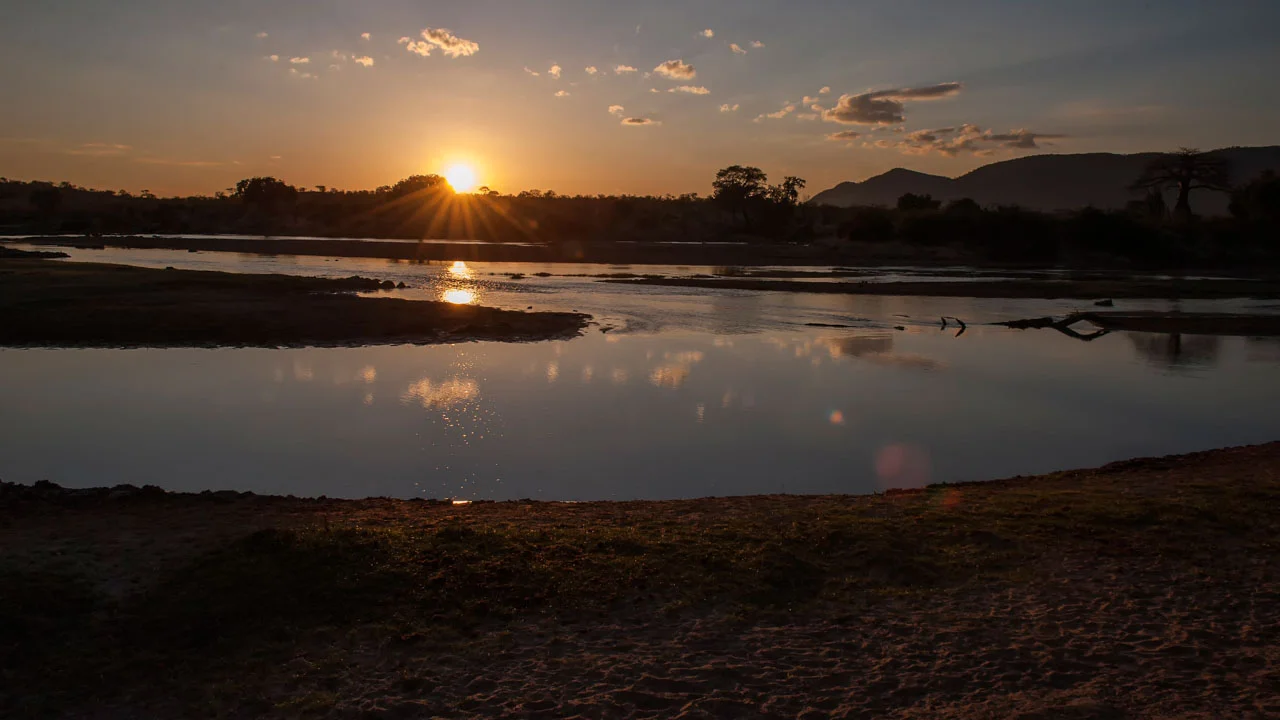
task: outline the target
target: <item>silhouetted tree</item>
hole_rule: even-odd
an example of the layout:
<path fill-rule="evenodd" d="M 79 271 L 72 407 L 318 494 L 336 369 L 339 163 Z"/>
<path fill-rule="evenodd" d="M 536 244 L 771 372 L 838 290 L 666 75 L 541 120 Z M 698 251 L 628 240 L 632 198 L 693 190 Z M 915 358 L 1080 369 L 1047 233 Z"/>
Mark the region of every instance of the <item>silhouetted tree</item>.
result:
<path fill-rule="evenodd" d="M 1192 190 L 1202 189 L 1230 193 L 1230 167 L 1226 161 L 1218 157 L 1189 148 L 1181 148 L 1177 152 L 1164 155 L 1152 161 L 1130 188 L 1136 191 L 1161 191 L 1167 188 L 1176 188 L 1177 200 L 1174 210 L 1175 215 L 1181 219 L 1190 218 L 1192 214 L 1189 197 Z"/>
<path fill-rule="evenodd" d="M 41 214 L 47 217 L 55 215 L 61 206 L 62 196 L 61 192 L 57 187 L 40 187 L 29 193 L 29 204 Z"/>
<path fill-rule="evenodd" d="M 766 196 L 768 189 L 766 185 L 767 176 L 760 168 L 734 165 L 721 169 L 712 184 L 714 190 L 712 196 L 713 201 L 725 207 L 733 217 L 741 216 L 745 225 L 750 226 L 749 206 L 755 201 Z"/>
<path fill-rule="evenodd" d="M 1233 192 L 1230 207 L 1231 214 L 1238 219 L 1253 222 L 1260 222 L 1280 225 L 1280 178 L 1273 170 L 1269 170 Z"/>
<path fill-rule="evenodd" d="M 960 198 L 947 204 L 945 211 L 951 215 L 962 215 L 967 216 L 978 215 L 982 213 L 982 209 L 977 202 L 970 198 Z"/>
<path fill-rule="evenodd" d="M 940 208 L 941 202 L 932 198 L 930 194 L 919 195 L 911 193 L 907 193 L 899 197 L 897 204 L 897 210 L 904 212 L 934 211 Z"/>
<path fill-rule="evenodd" d="M 448 181 L 441 176 L 434 174 L 411 176 L 400 181 L 390 188 L 388 192 L 394 198 L 399 198 L 414 194 L 439 192 L 449 189 Z"/>
<path fill-rule="evenodd" d="M 269 215 L 273 215 L 296 201 L 298 192 L 296 188 L 273 177 L 256 177 L 239 181 L 235 188 L 234 196 L 253 209 L 259 210 Z"/>

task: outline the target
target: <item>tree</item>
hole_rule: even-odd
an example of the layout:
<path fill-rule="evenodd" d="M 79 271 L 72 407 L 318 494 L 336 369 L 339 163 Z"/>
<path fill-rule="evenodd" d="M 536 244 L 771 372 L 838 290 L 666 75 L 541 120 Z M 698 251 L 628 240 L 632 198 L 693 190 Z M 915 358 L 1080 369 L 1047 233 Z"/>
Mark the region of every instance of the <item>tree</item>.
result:
<path fill-rule="evenodd" d="M 1162 191 L 1168 188 L 1177 189 L 1177 200 L 1174 210 L 1175 216 L 1185 220 L 1192 216 L 1189 198 L 1191 191 L 1200 189 L 1224 192 L 1231 192 L 1229 164 L 1221 158 L 1189 148 L 1181 148 L 1177 152 L 1164 155 L 1150 162 L 1141 175 L 1131 186 L 1133 191 Z"/>
<path fill-rule="evenodd" d="M 41 214 L 47 217 L 51 217 L 57 213 L 61 206 L 62 192 L 56 187 L 49 186 L 32 190 L 29 196 L 29 203 Z"/>
<path fill-rule="evenodd" d="M 1233 192 L 1230 207 L 1231 214 L 1242 221 L 1259 222 L 1280 225 L 1280 177 L 1273 171 L 1269 170 Z"/>
<path fill-rule="evenodd" d="M 941 201 L 934 200 L 930 194 L 918 195 L 911 193 L 907 193 L 899 197 L 897 204 L 897 209 L 902 212 L 935 211 L 941 207 Z"/>
<path fill-rule="evenodd" d="M 760 168 L 734 165 L 718 170 L 713 186 L 712 200 L 726 208 L 733 217 L 741 216 L 745 225 L 750 226 L 749 205 L 765 196 L 769 190 L 766 185 L 767 175 Z"/>
<path fill-rule="evenodd" d="M 293 204 L 296 200 L 298 192 L 296 188 L 273 177 L 256 177 L 239 181 L 235 187 L 234 196 L 253 209 L 260 210 L 268 214 L 275 214 L 284 208 Z"/>
<path fill-rule="evenodd" d="M 805 180 L 795 176 L 787 176 L 782 183 L 769 187 L 767 196 L 776 203 L 792 207 L 798 204 L 800 190 L 804 188 L 806 184 Z"/>
<path fill-rule="evenodd" d="M 400 181 L 390 188 L 388 192 L 394 198 L 400 198 L 415 194 L 424 194 L 444 191 L 449 188 L 446 179 L 439 175 L 433 174 L 411 176 Z"/>

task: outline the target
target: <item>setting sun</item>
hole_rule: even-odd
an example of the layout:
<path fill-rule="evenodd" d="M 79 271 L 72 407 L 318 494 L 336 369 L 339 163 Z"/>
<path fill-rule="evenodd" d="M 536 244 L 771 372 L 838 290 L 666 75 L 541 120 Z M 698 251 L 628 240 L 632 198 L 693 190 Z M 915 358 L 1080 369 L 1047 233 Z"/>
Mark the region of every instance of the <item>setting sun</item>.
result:
<path fill-rule="evenodd" d="M 462 164 L 455 164 L 447 168 L 443 174 L 446 179 L 455 192 L 464 193 L 473 191 L 476 187 L 476 174 L 473 168 L 468 165 Z"/>

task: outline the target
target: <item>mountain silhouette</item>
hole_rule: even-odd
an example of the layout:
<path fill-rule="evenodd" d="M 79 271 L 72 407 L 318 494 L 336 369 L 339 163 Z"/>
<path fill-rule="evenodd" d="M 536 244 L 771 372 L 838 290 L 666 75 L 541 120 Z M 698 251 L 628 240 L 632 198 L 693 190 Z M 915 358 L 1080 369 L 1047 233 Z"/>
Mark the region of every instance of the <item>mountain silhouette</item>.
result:
<path fill-rule="evenodd" d="M 900 196 L 907 193 L 928 194 L 942 201 L 970 198 L 984 206 L 1015 206 L 1044 211 L 1075 209 L 1090 206 L 1101 209 L 1119 209 L 1140 196 L 1129 190 L 1130 185 L 1159 153 L 1118 154 L 1090 153 L 1086 154 L 1042 154 L 1013 159 L 982 166 L 955 179 L 897 168 L 860 182 L 844 182 L 814 196 L 810 203 L 840 206 L 895 205 Z M 1235 147 L 1216 150 L 1209 154 L 1225 159 L 1231 166 L 1233 183 L 1246 182 L 1268 169 L 1280 171 L 1280 146 Z M 1229 199 L 1224 193 L 1198 191 L 1191 196 L 1196 213 L 1208 215 L 1227 214 Z"/>

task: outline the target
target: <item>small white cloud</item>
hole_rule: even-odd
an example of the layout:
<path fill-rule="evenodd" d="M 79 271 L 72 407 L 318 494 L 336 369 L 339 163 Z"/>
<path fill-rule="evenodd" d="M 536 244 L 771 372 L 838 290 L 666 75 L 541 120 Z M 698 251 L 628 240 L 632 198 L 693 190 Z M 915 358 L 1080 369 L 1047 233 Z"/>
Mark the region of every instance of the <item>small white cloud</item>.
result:
<path fill-rule="evenodd" d="M 713 38 L 715 34 L 712 29 L 705 29 L 699 33 L 700 36 L 708 39 Z"/>
<path fill-rule="evenodd" d="M 275 54 L 268 56 L 268 58 L 271 62 L 278 62 L 280 58 L 280 56 L 276 54 Z"/>
<path fill-rule="evenodd" d="M 673 80 L 690 80 L 696 78 L 696 69 L 691 65 L 686 63 L 681 59 L 672 59 L 664 62 L 654 68 L 653 72 Z"/>
<path fill-rule="evenodd" d="M 433 50 L 439 49 L 442 53 L 452 58 L 475 55 L 479 50 L 479 45 L 472 41 L 461 38 L 453 34 L 450 30 L 442 28 L 426 28 L 420 34 L 423 39 L 416 42 L 407 37 L 401 38 L 399 44 L 405 44 L 408 51 L 423 56 L 429 56 Z"/>
<path fill-rule="evenodd" d="M 740 104 L 722 104 L 718 110 L 722 113 L 727 113 L 736 112 L 740 108 Z"/>
<path fill-rule="evenodd" d="M 553 64 L 547 72 L 548 75 L 555 78 L 560 78 L 562 73 L 562 68 L 557 64 Z"/>
<path fill-rule="evenodd" d="M 273 155 L 268 159 L 275 161 L 277 161 L 283 159 L 282 156 L 278 155 Z"/>
<path fill-rule="evenodd" d="M 650 93 L 659 94 L 662 92 L 656 88 L 650 88 L 649 91 Z"/>
<path fill-rule="evenodd" d="M 532 76 L 536 77 L 540 76 L 540 73 L 526 66 L 523 69 L 526 73 Z"/>
<path fill-rule="evenodd" d="M 781 119 L 794 112 L 798 107 L 794 104 L 787 104 L 778 111 L 761 115 L 755 119 L 757 122 L 767 118 L 770 119 Z"/>
<path fill-rule="evenodd" d="M 624 65 L 619 65 L 615 67 L 615 73 L 619 75 L 625 74 L 629 74 L 637 72 L 637 70 L 635 67 Z"/>
<path fill-rule="evenodd" d="M 309 57 L 294 57 L 290 59 L 290 63 L 295 65 L 299 65 L 308 64 L 311 62 Z"/>
<path fill-rule="evenodd" d="M 819 91 L 819 95 L 826 95 L 831 93 L 831 88 L 828 86 L 823 86 Z"/>
<path fill-rule="evenodd" d="M 625 126 L 646 126 L 659 125 L 662 123 L 651 118 L 641 117 L 630 117 L 622 120 L 621 124 Z"/>
<path fill-rule="evenodd" d="M 705 95 L 710 94 L 710 90 L 708 88 L 699 86 L 679 86 L 668 90 L 669 93 L 682 93 L 698 95 Z"/>
<path fill-rule="evenodd" d="M 259 39 L 265 39 L 269 37 L 269 34 L 266 32 L 258 32 L 255 37 Z"/>
<path fill-rule="evenodd" d="M 67 150 L 67 154 L 74 155 L 101 157 L 113 157 L 123 155 L 132 150 L 131 146 L 122 144 L 102 143 L 85 143 L 78 147 Z"/>
<path fill-rule="evenodd" d="M 809 121 L 816 120 L 821 116 L 817 113 L 799 113 L 795 116 L 798 120 Z"/>
<path fill-rule="evenodd" d="M 365 32 L 361 34 L 361 39 L 367 41 L 371 39 L 371 35 L 369 32 Z"/>
<path fill-rule="evenodd" d="M 826 139 L 833 141 L 850 141 L 859 137 L 863 134 L 856 131 L 841 131 L 826 135 Z"/>
<path fill-rule="evenodd" d="M 810 104 L 810 109 L 815 112 L 819 112 L 820 113 L 826 111 L 823 105 L 816 103 Z"/>
<path fill-rule="evenodd" d="M 745 55 L 749 52 L 736 43 L 730 43 L 729 47 L 733 53 L 737 54 L 741 54 Z"/>
<path fill-rule="evenodd" d="M 317 79 L 317 76 L 309 72 L 301 72 L 295 68 L 290 68 L 289 73 L 294 76 L 303 79 Z"/>
<path fill-rule="evenodd" d="M 617 116 L 621 116 L 625 109 L 623 106 L 614 104 L 616 105 L 610 105 L 608 109 L 609 114 Z"/>
<path fill-rule="evenodd" d="M 375 63 L 374 59 L 368 56 L 354 57 L 352 61 L 367 68 L 372 67 Z"/>
<path fill-rule="evenodd" d="M 337 50 L 331 51 L 331 56 L 336 60 L 340 61 L 344 61 L 349 57 L 344 53 Z"/>
<path fill-rule="evenodd" d="M 558 90 L 554 95 L 554 97 L 561 98 L 570 96 L 570 92 L 563 90 Z"/>
<path fill-rule="evenodd" d="M 594 76 L 598 74 L 599 72 L 598 68 L 594 66 L 589 66 L 585 68 L 585 72 L 589 75 Z"/>
<path fill-rule="evenodd" d="M 765 47 L 765 45 L 763 42 L 756 40 L 750 42 L 750 47 L 757 49 L 761 49 Z"/>

